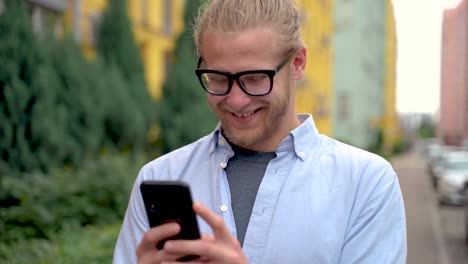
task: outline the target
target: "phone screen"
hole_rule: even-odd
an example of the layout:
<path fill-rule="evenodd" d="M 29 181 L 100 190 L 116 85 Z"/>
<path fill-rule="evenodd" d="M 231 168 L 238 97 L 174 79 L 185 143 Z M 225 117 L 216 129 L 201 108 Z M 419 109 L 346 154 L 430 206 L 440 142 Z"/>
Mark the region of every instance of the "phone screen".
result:
<path fill-rule="evenodd" d="M 181 232 L 174 236 L 159 242 L 156 246 L 157 249 L 162 249 L 164 245 L 165 241 L 173 239 L 199 239 L 200 235 L 196 216 L 192 207 L 193 202 L 192 199 L 189 185 L 180 181 L 145 181 L 140 185 L 140 189 L 143 199 L 150 226 L 151 227 L 157 226 L 169 222 L 177 222 L 181 228 Z M 186 256 L 178 260 L 181 261 L 188 261 L 198 258 L 198 256 Z"/>

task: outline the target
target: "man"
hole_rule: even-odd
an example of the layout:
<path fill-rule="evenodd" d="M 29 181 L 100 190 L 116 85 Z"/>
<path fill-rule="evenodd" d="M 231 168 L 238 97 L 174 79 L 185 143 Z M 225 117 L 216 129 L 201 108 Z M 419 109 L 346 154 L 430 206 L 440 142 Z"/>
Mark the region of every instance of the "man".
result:
<path fill-rule="evenodd" d="M 114 263 L 174 263 L 182 256 L 199 255 L 198 263 L 406 263 L 406 228 L 403 202 L 397 176 L 389 163 L 375 155 L 344 144 L 319 134 L 310 115 L 295 115 L 295 82 L 303 77 L 306 64 L 306 49 L 301 38 L 299 12 L 292 0 L 213 0 L 202 9 L 195 27 L 195 41 L 200 57 L 196 73 L 207 96 L 208 103 L 220 120 L 218 127 L 210 134 L 193 143 L 157 159 L 143 167 L 136 181 L 115 250 Z M 185 180 L 190 186 L 195 202 L 194 209 L 199 216 L 202 240 L 174 240 L 167 242 L 162 250 L 155 249 L 156 242 L 179 233 L 180 227 L 173 223 L 149 229 L 139 186 L 143 180 Z"/>

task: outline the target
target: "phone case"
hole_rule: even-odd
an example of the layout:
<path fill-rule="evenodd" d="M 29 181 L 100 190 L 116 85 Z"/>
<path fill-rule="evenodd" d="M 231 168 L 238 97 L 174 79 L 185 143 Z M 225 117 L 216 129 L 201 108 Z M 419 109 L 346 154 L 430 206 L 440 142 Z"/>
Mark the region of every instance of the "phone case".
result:
<path fill-rule="evenodd" d="M 170 222 L 176 222 L 180 225 L 181 229 L 180 233 L 174 236 L 159 242 L 156 246 L 157 249 L 162 249 L 165 241 L 175 239 L 199 239 L 200 235 L 196 216 L 192 208 L 192 199 L 189 185 L 180 181 L 144 181 L 140 186 L 140 190 L 142 195 L 150 227 L 158 226 L 159 225 Z M 198 258 L 198 256 L 186 256 L 178 260 L 181 261 L 188 261 Z"/>

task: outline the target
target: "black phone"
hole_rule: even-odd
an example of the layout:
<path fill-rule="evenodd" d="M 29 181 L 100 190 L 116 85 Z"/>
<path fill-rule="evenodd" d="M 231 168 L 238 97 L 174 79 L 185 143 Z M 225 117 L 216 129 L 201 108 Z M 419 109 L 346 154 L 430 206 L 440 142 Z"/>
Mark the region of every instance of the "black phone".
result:
<path fill-rule="evenodd" d="M 189 185 L 181 181 L 143 181 L 140 186 L 140 190 L 142 195 L 149 223 L 151 227 L 157 226 L 169 222 L 176 222 L 181 226 L 181 231 L 176 235 L 167 239 L 158 242 L 156 246 L 157 249 L 162 249 L 166 241 L 179 239 L 192 240 L 201 238 L 196 217 L 192 207 L 193 203 Z M 198 258 L 198 256 L 185 256 L 177 260 L 180 261 L 190 261 Z"/>

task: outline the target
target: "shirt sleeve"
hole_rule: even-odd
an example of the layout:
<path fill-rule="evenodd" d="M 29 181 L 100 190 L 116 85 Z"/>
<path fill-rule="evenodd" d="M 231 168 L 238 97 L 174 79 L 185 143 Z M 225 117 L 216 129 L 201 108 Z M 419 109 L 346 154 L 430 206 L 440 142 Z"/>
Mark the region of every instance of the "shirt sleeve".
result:
<path fill-rule="evenodd" d="M 141 194 L 139 188 L 139 179 L 141 178 L 142 170 L 132 189 L 127 209 L 120 232 L 119 234 L 114 252 L 113 261 L 114 264 L 126 264 L 137 263 L 136 252 L 136 248 L 145 232 L 149 230 L 149 226 Z"/>
<path fill-rule="evenodd" d="M 407 248 L 406 229 L 406 222 L 403 198 L 397 176 L 389 163 L 383 170 L 381 166 L 374 166 L 379 168 L 370 168 L 364 172 L 364 176 L 371 179 L 369 182 L 364 181 L 368 187 L 360 189 L 363 193 L 359 214 L 347 233 L 341 256 L 339 263 L 346 264 L 351 263 L 370 264 L 381 263 L 402 264 L 406 263 Z"/>

